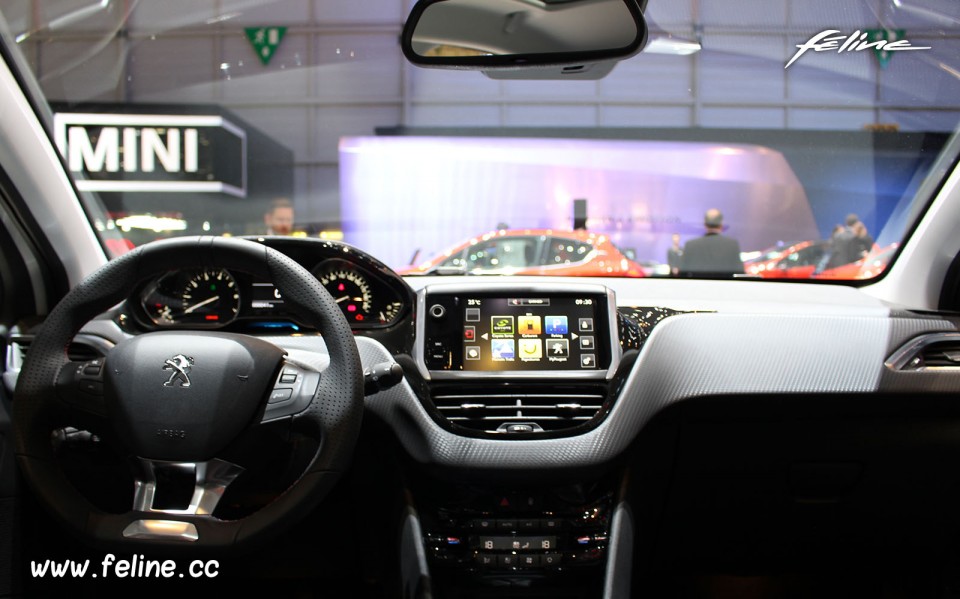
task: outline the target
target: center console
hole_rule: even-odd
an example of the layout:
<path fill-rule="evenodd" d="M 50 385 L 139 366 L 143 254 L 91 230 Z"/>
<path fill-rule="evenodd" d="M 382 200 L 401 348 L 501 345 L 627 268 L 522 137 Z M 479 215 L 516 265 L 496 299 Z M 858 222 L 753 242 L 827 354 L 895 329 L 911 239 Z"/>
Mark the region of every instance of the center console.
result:
<path fill-rule="evenodd" d="M 459 436 L 509 440 L 518 444 L 578 435 L 601 422 L 614 400 L 623 373 L 617 372 L 623 358 L 618 331 L 616 302 L 612 291 L 601 285 L 490 285 L 486 280 L 484 285 L 430 285 L 418 293 L 415 363 L 423 380 L 422 403 L 437 423 Z M 489 485 L 465 485 L 421 475 L 412 489 L 431 577 L 448 589 L 456 589 L 460 582 L 486 582 L 486 586 L 537 589 L 552 596 L 599 597 L 603 587 L 619 481 L 615 475 L 589 483 L 528 485 L 507 482 L 491 474 Z"/>

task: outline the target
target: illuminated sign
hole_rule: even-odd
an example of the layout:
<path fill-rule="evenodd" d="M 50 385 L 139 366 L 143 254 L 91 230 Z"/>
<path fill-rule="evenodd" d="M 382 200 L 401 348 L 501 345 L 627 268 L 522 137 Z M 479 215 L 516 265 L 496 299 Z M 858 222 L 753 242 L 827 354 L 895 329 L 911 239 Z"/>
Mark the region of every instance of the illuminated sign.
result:
<path fill-rule="evenodd" d="M 108 192 L 177 192 L 224 193 L 245 198 L 247 189 L 247 137 L 244 130 L 220 116 L 75 113 L 62 112 L 54 115 L 55 142 L 80 190 Z"/>

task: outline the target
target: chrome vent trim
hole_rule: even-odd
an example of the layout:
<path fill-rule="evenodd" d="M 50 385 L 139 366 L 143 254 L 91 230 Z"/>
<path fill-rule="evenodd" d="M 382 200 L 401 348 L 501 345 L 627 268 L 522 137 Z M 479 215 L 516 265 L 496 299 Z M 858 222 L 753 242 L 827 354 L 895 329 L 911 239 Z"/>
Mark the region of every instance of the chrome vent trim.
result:
<path fill-rule="evenodd" d="M 442 393 L 433 395 L 434 405 L 443 417 L 452 424 L 478 432 L 497 434 L 556 432 L 582 425 L 596 417 L 604 407 L 606 397 L 600 392 L 566 393 L 532 392 L 501 393 Z M 529 430 L 522 430 L 528 427 L 515 427 L 508 431 L 509 425 L 529 425 Z"/>
<path fill-rule="evenodd" d="M 960 372 L 960 333 L 931 333 L 911 340 L 904 345 L 891 355 L 885 363 L 886 368 L 896 371 L 935 371 Z"/>

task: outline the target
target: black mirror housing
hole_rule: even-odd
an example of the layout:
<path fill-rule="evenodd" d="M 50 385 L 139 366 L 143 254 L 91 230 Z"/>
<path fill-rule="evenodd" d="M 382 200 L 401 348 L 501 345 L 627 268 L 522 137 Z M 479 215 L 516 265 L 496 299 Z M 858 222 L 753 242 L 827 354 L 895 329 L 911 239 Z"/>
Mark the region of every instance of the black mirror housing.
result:
<path fill-rule="evenodd" d="M 556 73 L 558 78 L 577 78 L 578 72 L 593 72 L 595 78 L 610 71 L 616 61 L 635 55 L 646 43 L 648 30 L 637 0 L 419 0 L 412 10 L 402 32 L 401 45 L 405 56 L 413 64 L 424 67 L 507 72 L 533 70 L 543 74 Z M 594 69 L 587 67 L 597 63 L 610 63 L 610 68 Z M 517 72 L 518 77 L 509 76 L 497 78 L 525 78 Z M 571 69 L 543 69 L 566 66 Z"/>

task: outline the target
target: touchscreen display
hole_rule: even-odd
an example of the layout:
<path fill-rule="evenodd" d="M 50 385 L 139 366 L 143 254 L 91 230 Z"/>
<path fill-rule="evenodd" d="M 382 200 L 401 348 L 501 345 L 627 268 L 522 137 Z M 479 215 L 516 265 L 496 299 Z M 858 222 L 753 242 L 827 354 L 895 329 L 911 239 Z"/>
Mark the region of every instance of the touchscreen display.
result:
<path fill-rule="evenodd" d="M 595 296 L 573 297 L 475 297 L 463 296 L 460 306 L 463 325 L 462 336 L 462 370 L 467 371 L 488 371 L 591 370 L 605 369 L 607 365 L 598 346 L 606 343 L 605 331 L 606 321 L 597 317 L 602 313 L 599 299 Z"/>

